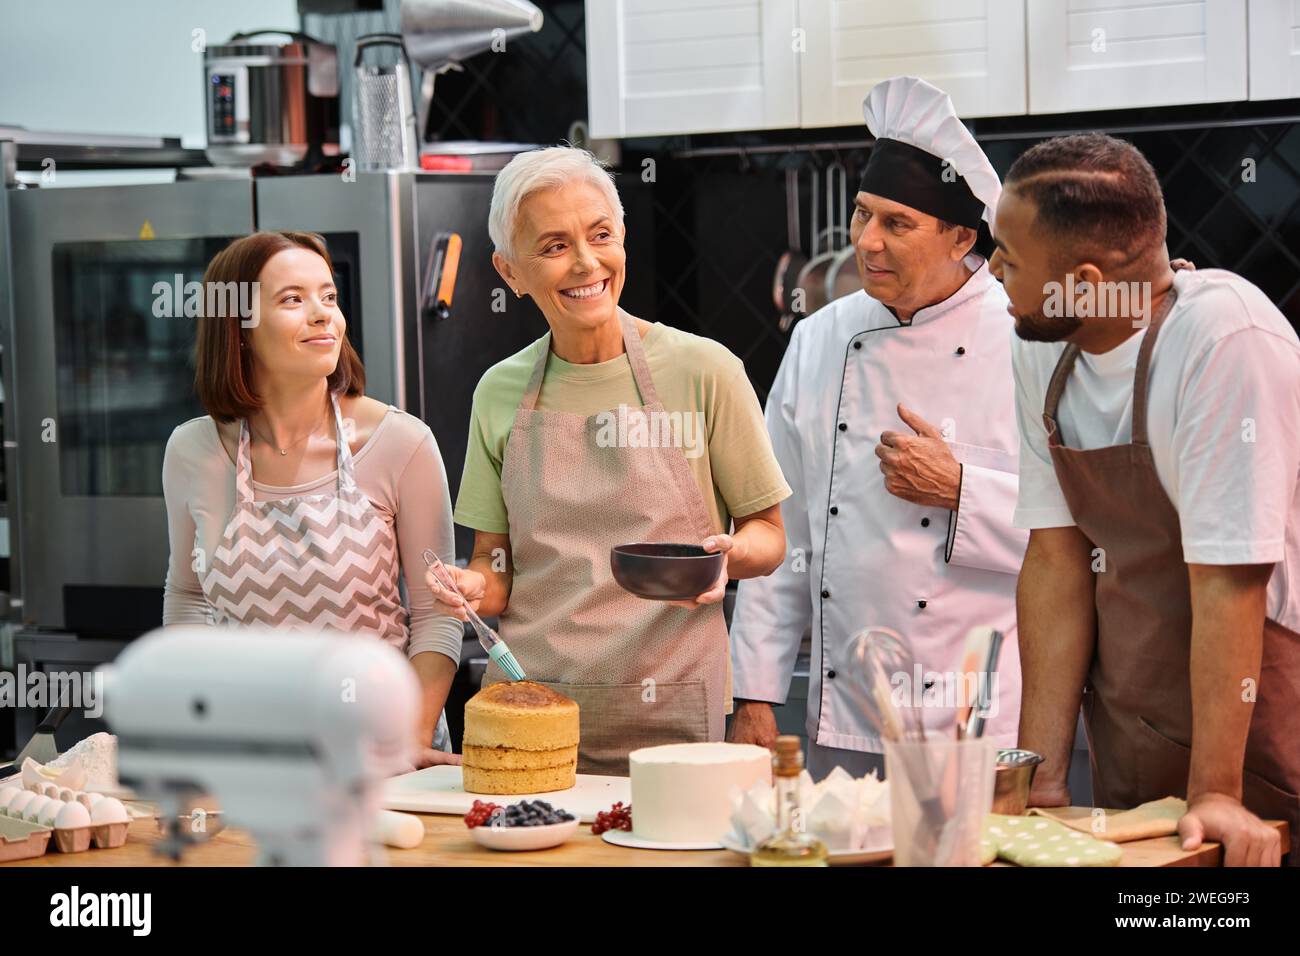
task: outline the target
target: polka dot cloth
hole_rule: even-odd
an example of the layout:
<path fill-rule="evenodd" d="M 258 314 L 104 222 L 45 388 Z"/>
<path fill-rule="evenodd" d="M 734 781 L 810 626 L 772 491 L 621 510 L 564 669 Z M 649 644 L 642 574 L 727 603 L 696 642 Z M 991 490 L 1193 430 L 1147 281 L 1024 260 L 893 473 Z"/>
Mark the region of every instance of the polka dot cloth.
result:
<path fill-rule="evenodd" d="M 980 866 L 987 866 L 997 858 L 997 847 L 996 838 L 989 833 L 991 814 L 985 821 L 980 842 Z"/>
<path fill-rule="evenodd" d="M 981 851 L 988 854 L 984 844 L 992 844 L 999 859 L 1022 866 L 1115 866 L 1122 856 L 1122 849 L 1114 842 L 1099 840 L 1065 826 L 1056 821 L 1037 816 L 1010 816 L 990 814 L 986 817 Z"/>

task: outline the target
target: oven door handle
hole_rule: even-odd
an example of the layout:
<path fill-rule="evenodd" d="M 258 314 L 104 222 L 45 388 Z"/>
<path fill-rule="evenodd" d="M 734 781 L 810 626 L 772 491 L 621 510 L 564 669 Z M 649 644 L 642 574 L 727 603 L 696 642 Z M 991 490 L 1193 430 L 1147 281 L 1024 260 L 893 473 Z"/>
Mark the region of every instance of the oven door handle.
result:
<path fill-rule="evenodd" d="M 449 318 L 451 310 L 462 244 L 460 234 L 453 232 L 442 232 L 436 235 L 430 247 L 420 299 L 420 314 L 428 320 Z"/>

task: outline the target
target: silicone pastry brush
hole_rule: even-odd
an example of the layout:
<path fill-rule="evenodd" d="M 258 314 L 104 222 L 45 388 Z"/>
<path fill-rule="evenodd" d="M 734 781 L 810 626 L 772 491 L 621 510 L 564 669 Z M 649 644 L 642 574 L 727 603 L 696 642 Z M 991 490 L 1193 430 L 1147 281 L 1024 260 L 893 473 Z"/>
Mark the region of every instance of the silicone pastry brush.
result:
<path fill-rule="evenodd" d="M 481 644 L 488 654 L 490 660 L 495 661 L 512 681 L 521 681 L 526 679 L 526 674 L 503 640 L 492 628 L 488 627 L 466 601 L 464 608 Z M 431 549 L 425 549 L 422 554 L 426 564 L 433 572 L 443 589 L 463 597 L 445 565 Z"/>

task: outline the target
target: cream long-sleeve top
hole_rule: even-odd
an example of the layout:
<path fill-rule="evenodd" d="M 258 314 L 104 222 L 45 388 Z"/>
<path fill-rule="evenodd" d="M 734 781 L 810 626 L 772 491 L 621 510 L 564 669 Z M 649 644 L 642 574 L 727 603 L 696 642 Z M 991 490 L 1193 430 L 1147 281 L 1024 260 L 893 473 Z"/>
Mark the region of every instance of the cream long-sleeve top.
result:
<path fill-rule="evenodd" d="M 353 456 L 357 484 L 395 533 L 409 618 L 408 635 L 400 649 L 410 657 L 427 650 L 443 654 L 459 663 L 463 632 L 461 621 L 434 612 L 434 599 L 424 579 L 423 549 L 430 548 L 447 564 L 454 560 L 454 530 L 444 465 L 434 435 L 423 421 L 391 405 L 364 445 Z M 194 554 L 213 554 L 220 543 L 236 505 L 235 466 L 220 439 L 215 422 L 209 415 L 187 420 L 173 431 L 165 451 L 163 481 L 169 528 L 170 556 L 164 595 L 163 624 L 211 624 L 215 620 L 194 565 Z M 338 471 L 332 471 L 318 479 L 293 486 L 273 486 L 252 480 L 256 501 L 327 493 L 337 487 Z"/>

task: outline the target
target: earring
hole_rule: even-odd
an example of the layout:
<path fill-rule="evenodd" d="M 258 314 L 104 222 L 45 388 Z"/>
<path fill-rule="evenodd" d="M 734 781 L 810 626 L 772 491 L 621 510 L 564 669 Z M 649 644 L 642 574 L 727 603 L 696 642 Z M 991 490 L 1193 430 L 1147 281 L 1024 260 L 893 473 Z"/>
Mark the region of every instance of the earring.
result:
<path fill-rule="evenodd" d="M 522 298 L 522 293 L 518 290 L 517 289 L 512 291 L 516 292 L 515 293 L 517 298 Z"/>

